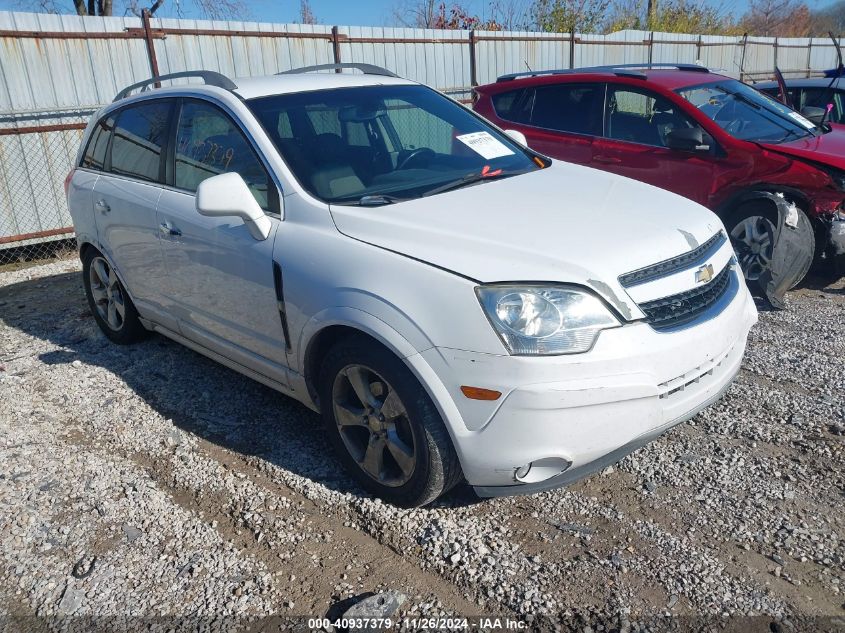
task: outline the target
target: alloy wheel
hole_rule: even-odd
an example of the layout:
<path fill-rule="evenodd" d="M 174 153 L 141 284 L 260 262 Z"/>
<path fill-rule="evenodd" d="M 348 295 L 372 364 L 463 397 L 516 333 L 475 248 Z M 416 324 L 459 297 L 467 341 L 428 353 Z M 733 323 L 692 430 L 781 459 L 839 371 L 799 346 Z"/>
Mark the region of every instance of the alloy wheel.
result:
<path fill-rule="evenodd" d="M 105 259 L 98 256 L 91 261 L 89 273 L 89 279 L 91 292 L 98 315 L 108 326 L 112 330 L 116 332 L 123 327 L 125 320 L 125 305 L 122 287 L 114 271 Z"/>
<path fill-rule="evenodd" d="M 738 260 L 746 278 L 751 281 L 756 281 L 770 267 L 773 250 L 775 227 L 770 220 L 762 216 L 750 216 L 739 222 L 731 231 L 730 235 Z"/>
<path fill-rule="evenodd" d="M 335 377 L 332 392 L 334 419 L 345 448 L 363 472 L 382 485 L 397 487 L 407 483 L 413 475 L 417 462 L 416 445 L 407 412 L 396 391 L 377 372 L 363 365 L 354 364 L 344 367 Z"/>

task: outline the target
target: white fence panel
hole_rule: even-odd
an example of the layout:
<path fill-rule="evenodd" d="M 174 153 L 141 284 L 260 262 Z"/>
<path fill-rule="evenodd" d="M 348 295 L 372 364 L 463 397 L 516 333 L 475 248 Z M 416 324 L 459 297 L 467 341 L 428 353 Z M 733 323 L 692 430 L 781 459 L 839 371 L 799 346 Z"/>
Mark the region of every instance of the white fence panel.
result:
<path fill-rule="evenodd" d="M 604 65 L 697 62 L 733 77 L 754 80 L 769 79 L 776 63 L 788 77 L 816 74 L 837 65 L 835 49 L 828 39 L 705 36 L 629 30 L 604 35 L 588 34 L 480 31 L 311 25 L 179 19 L 150 19 L 148 33 L 141 18 L 63 16 L 0 11 L 0 133 L 0 193 L 0 250 L 38 238 L 51 239 L 70 224 L 61 184 L 74 158 L 81 129 L 93 110 L 109 102 L 123 87 L 150 77 L 153 65 L 146 38 L 149 34 L 160 74 L 198 69 L 214 70 L 232 77 L 267 75 L 297 67 L 342 61 L 371 63 L 436 88 L 459 100 L 468 101 L 473 83 L 485 84 L 507 73 Z"/>

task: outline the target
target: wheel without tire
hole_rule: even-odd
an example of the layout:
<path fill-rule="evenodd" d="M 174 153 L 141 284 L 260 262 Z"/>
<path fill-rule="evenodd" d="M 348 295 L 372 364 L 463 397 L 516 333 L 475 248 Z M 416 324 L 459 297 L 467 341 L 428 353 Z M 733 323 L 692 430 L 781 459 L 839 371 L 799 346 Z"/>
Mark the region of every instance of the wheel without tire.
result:
<path fill-rule="evenodd" d="M 130 344 L 143 339 L 148 333 L 139 320 L 137 311 L 114 270 L 105 258 L 93 248 L 89 248 L 83 256 L 83 281 L 90 309 L 101 330 L 111 341 L 120 344 Z"/>
<path fill-rule="evenodd" d="M 329 351 L 322 365 L 319 386 L 322 417 L 333 444 L 345 466 L 361 485 L 375 495 L 397 505 L 410 507 L 426 505 L 453 487 L 461 477 L 460 466 L 447 430 L 431 399 L 404 363 L 387 349 L 362 337 L 342 340 Z"/>
<path fill-rule="evenodd" d="M 724 222 L 741 268 L 747 281 L 756 282 L 770 266 L 772 260 L 778 215 L 777 211 L 768 201 L 752 201 L 737 208 L 726 217 Z M 813 257 L 808 255 L 807 260 L 791 288 L 796 287 L 806 275 L 813 261 Z M 814 238 L 811 233 L 808 238 L 813 241 L 808 252 L 815 253 Z M 797 209 L 798 213 L 803 215 L 803 210 Z"/>

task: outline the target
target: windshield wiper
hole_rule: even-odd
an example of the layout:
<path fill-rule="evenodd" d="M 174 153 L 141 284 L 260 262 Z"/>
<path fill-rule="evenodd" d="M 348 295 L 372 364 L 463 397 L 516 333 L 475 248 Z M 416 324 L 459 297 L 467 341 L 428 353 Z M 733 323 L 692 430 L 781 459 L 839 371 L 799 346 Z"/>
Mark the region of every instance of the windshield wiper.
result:
<path fill-rule="evenodd" d="M 482 172 L 472 172 L 456 180 L 450 181 L 422 193 L 420 197 L 426 197 L 463 187 L 483 181 L 494 180 L 523 173 L 525 171 L 507 171 L 500 170 L 488 173 Z"/>
<path fill-rule="evenodd" d="M 338 201 L 331 203 L 333 204 L 345 206 L 360 206 L 371 207 L 389 205 L 407 200 L 407 198 L 402 198 L 381 194 L 374 195 L 366 195 L 357 200 L 347 201 L 342 202 Z"/>

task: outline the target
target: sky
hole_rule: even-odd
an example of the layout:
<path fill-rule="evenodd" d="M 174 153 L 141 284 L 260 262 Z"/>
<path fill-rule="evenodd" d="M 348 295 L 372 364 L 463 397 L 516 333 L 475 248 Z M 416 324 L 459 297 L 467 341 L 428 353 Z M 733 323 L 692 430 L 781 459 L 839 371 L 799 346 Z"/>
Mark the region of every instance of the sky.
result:
<path fill-rule="evenodd" d="M 393 18 L 394 10 L 404 0 L 311 0 L 311 8 L 321 24 L 348 26 L 380 26 L 395 25 Z M 296 22 L 299 18 L 299 0 L 245 0 L 252 12 L 248 19 L 257 21 L 278 22 Z M 712 0 L 713 4 L 738 15 L 743 13 L 747 9 L 749 0 Z M 37 5 L 39 0 L 0 0 L 0 10 L 20 10 L 24 7 Z M 468 7 L 472 12 L 483 16 L 484 8 L 489 5 L 489 0 L 462 0 L 461 4 Z M 162 17 L 175 17 L 174 7 L 177 0 L 166 0 L 158 15 Z M 830 4 L 829 0 L 805 0 L 812 9 Z M 72 13 L 72 0 L 56 0 L 61 5 L 67 5 L 68 11 Z M 200 17 L 195 11 L 188 9 L 184 17 Z M 188 7 L 192 4 L 191 0 L 181 0 L 183 6 Z M 121 0 L 115 0 L 115 7 L 122 5 Z M 452 0 L 444 0 L 448 7 Z M 524 4 L 528 0 L 517 0 Z M 147 3 L 141 0 L 141 6 Z"/>
<path fill-rule="evenodd" d="M 321 23 L 342 25 L 383 26 L 392 24 L 394 9 L 401 4 L 401 0 L 310 0 L 312 10 Z M 272 21 L 290 22 L 298 20 L 299 8 L 299 0 L 253 0 L 255 8 L 254 13 L 262 15 L 261 19 L 268 19 Z M 714 4 L 736 13 L 743 13 L 748 5 L 748 0 L 726 0 L 722 2 L 714 0 Z M 469 8 L 471 13 L 482 14 L 489 1 L 481 0 L 470 0 L 459 3 Z M 808 0 L 808 5 L 813 6 L 826 4 L 821 0 Z M 448 0 L 443 0 L 448 7 L 452 3 Z"/>

